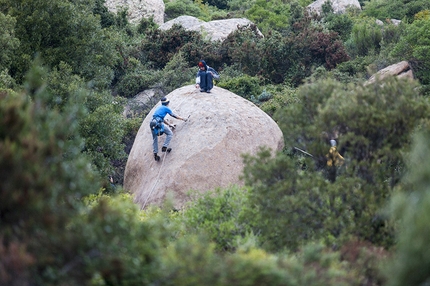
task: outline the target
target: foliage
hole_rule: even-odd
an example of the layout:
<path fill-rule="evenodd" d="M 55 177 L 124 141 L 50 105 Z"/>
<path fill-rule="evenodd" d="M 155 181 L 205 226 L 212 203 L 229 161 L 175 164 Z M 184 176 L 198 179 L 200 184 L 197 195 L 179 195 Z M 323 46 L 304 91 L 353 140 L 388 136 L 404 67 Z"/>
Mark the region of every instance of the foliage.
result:
<path fill-rule="evenodd" d="M 230 66 L 232 65 L 240 71 L 249 75 L 254 76 L 260 71 L 259 60 L 259 51 L 257 45 L 261 40 L 262 38 L 255 25 L 247 25 L 249 26 L 240 27 L 235 31 L 227 36 L 226 40 L 221 44 L 221 53 L 224 64 Z"/>
<path fill-rule="evenodd" d="M 165 94 L 167 94 L 176 89 L 179 88 L 194 79 L 195 72 L 196 70 L 188 67 L 188 64 L 185 59 L 182 52 L 177 52 L 173 57 L 166 65 L 161 73 L 163 76 L 160 81 L 160 84 Z"/>
<path fill-rule="evenodd" d="M 0 0 L 0 42 L 3 48 L 0 58 L 0 163 L 2 186 L 0 197 L 0 285 L 370 285 L 415 285 L 427 282 L 427 194 L 426 135 L 418 135 L 410 156 L 410 136 L 418 128 L 428 130 L 429 104 L 425 94 L 430 86 L 428 76 L 428 0 L 360 1 L 365 10 L 334 15 L 327 4 L 321 17 L 306 15 L 305 8 L 312 0 L 287 1 L 187 0 L 165 1 L 167 20 L 185 14 L 205 20 L 248 17 L 257 24 L 239 28 L 223 42 L 211 42 L 198 32 L 191 32 L 177 26 L 167 31 L 158 30 L 152 19 L 144 19 L 136 26 L 128 22 L 126 8 L 115 14 L 108 11 L 103 0 Z M 150 104 L 125 120 L 122 115 L 125 101 L 147 87 L 154 87 L 166 93 L 194 79 L 196 62 L 203 58 L 223 75 L 217 84 L 250 99 L 276 120 L 284 133 L 285 151 L 272 157 L 267 149 L 254 156 L 245 156 L 244 186 L 216 190 L 195 199 L 186 209 L 173 212 L 162 210 L 141 212 L 119 186 L 114 190 L 106 179 L 108 174 L 121 186 L 126 157 Z M 374 72 L 394 62 L 407 59 L 422 86 L 391 78 L 369 85 L 360 82 Z M 337 138 L 339 152 L 345 157 L 344 164 L 335 168 L 327 168 L 328 139 Z M 383 278 L 377 268 L 393 245 L 394 258 L 389 256 L 388 278 Z M 392 222 L 381 209 L 394 193 L 390 211 Z M 25 78 L 34 58 L 42 59 L 45 68 L 34 66 Z M 399 26 L 392 25 L 387 18 L 403 19 Z M 384 21 L 383 27 L 375 24 L 376 18 Z"/>
<path fill-rule="evenodd" d="M 158 26 L 154 21 L 153 17 L 147 18 L 143 17 L 140 21 L 137 28 L 137 32 L 141 34 L 145 34 L 158 28 Z"/>
<path fill-rule="evenodd" d="M 233 186 L 224 190 L 218 189 L 199 196 L 192 201 L 183 212 L 183 222 L 186 234 L 197 234 L 205 232 L 210 240 L 215 243 L 215 249 L 226 251 L 233 251 L 237 246 L 238 239 L 245 236 L 250 230 L 248 221 L 242 222 L 240 216 L 243 206 L 247 205 L 247 190 L 242 188 Z"/>
<path fill-rule="evenodd" d="M 113 171 L 112 163 L 125 157 L 124 151 L 124 147 L 121 142 L 124 135 L 123 130 L 124 120 L 121 115 L 122 109 L 121 105 L 118 99 L 114 100 L 111 95 L 106 92 L 98 92 L 85 87 L 83 80 L 78 75 L 73 75 L 71 67 L 64 63 L 59 63 L 61 64 L 47 75 L 48 83 L 47 89 L 52 95 L 47 102 L 49 108 L 58 108 L 61 112 L 71 97 L 72 99 L 74 93 L 80 92 L 86 94 L 85 103 L 88 113 L 86 117 L 79 120 L 79 130 L 81 137 L 85 140 L 84 149 L 100 173 L 106 176 Z"/>
<path fill-rule="evenodd" d="M 2 31 L 0 33 L 0 46 L 2 47 L 2 51 L 0 55 L 0 71 L 2 72 L 9 69 L 12 63 L 13 59 L 13 54 L 20 44 L 19 40 L 15 36 L 15 31 L 16 19 L 10 16 L 11 15 L 6 15 L 0 12 L 0 26 L 2 27 Z"/>
<path fill-rule="evenodd" d="M 423 99 L 418 96 L 412 85 L 394 80 L 386 80 L 383 86 L 379 84 L 363 87 L 344 87 L 336 82 L 318 83 L 300 88 L 298 94 L 299 101 L 277 111 L 275 118 L 284 132 L 287 151 L 297 147 L 313 155 L 311 162 L 308 156 L 304 164 L 280 154 L 271 160 L 269 151 L 263 151 L 257 158 L 245 157 L 244 182 L 251 187 L 250 203 L 257 207 L 255 215 L 257 221 L 254 233 L 261 233 L 267 248 L 278 252 L 283 247 L 294 249 L 307 240 L 322 239 L 329 244 L 340 244 L 352 234 L 363 240 L 367 240 L 379 245 L 389 246 L 393 243 L 391 225 L 386 223 L 379 212 L 391 190 L 398 182 L 403 172 L 401 155 L 407 148 L 408 137 L 422 118 L 426 118 L 429 106 Z M 323 177 L 328 177 L 330 169 L 326 167 L 326 156 L 329 148 L 328 141 L 331 137 L 340 141 L 339 150 L 346 159 L 345 166 L 338 168 L 335 183 L 329 185 Z M 281 234 L 285 229 L 289 230 L 289 235 Z M 388 100 L 395 95 L 396 101 Z M 354 106 L 366 106 L 358 109 Z M 306 172 L 301 171 L 305 165 Z"/>
<path fill-rule="evenodd" d="M 368 18 L 364 17 L 356 20 L 352 28 L 351 36 L 350 37 L 346 44 L 347 49 L 350 56 L 354 58 L 357 56 L 363 56 L 367 55 L 371 53 L 378 53 L 380 49 L 380 43 L 382 39 L 382 33 L 381 28 L 376 22 L 374 18 Z"/>
<path fill-rule="evenodd" d="M 216 7 L 220 9 L 226 9 L 228 5 L 229 1 L 227 0 L 204 0 L 203 3 L 207 3 L 208 4 Z"/>
<path fill-rule="evenodd" d="M 252 96 L 256 97 L 262 92 L 261 88 L 259 84 L 259 79 L 256 77 L 251 77 L 246 75 L 232 79 L 227 80 L 223 80 L 218 83 L 218 86 L 226 89 L 249 100 Z"/>
<path fill-rule="evenodd" d="M 286 29 L 289 23 L 288 19 L 289 11 L 290 6 L 283 1 L 279 0 L 274 1 L 256 0 L 251 8 L 246 11 L 245 16 L 257 25 L 261 31 L 265 34 L 271 30 L 282 31 Z"/>
<path fill-rule="evenodd" d="M 140 60 L 143 64 L 149 61 L 151 67 L 158 69 L 162 69 L 172 59 L 174 55 L 180 51 L 184 51 L 184 55 L 187 55 L 187 60 L 190 65 L 193 66 L 202 58 L 208 58 L 203 56 L 205 55 L 204 48 L 201 52 L 203 46 L 205 45 L 199 33 L 195 31 L 186 31 L 182 26 L 175 25 L 170 29 L 165 31 L 159 30 L 151 31 L 147 36 L 140 49 L 142 53 Z"/>
<path fill-rule="evenodd" d="M 422 84 L 430 85 L 430 76 L 428 72 L 430 65 L 430 48 L 429 44 L 430 38 L 430 18 L 426 19 L 414 21 L 411 25 L 407 26 L 402 36 L 393 51 L 393 56 L 401 56 L 411 62 L 415 74 Z M 415 43 L 412 45 L 409 43 Z"/>
<path fill-rule="evenodd" d="M 378 164 L 371 168 L 376 168 L 373 172 L 369 169 L 357 166 L 357 175 L 371 182 L 382 168 L 391 179 L 391 184 L 395 184 L 401 174 L 395 171 L 396 167 L 402 162 L 400 155 L 401 151 L 413 129 L 425 115 L 428 109 L 428 105 L 424 99 L 417 94 L 413 84 L 388 78 L 383 85 L 376 83 L 372 85 L 353 87 L 344 87 L 335 82 L 305 86 L 300 91 L 300 103 L 279 113 L 277 118 L 280 122 L 281 129 L 286 130 L 295 136 L 286 136 L 286 146 L 297 146 L 314 154 L 318 154 L 318 164 L 324 165 L 325 159 L 325 144 L 332 138 L 339 138 L 341 145 L 352 159 L 364 163 Z M 377 179 L 385 182 L 386 177 Z M 390 100 L 395 95 L 396 101 Z M 365 107 L 367 108 L 356 108 L 355 106 Z M 391 163 L 394 168 L 389 167 Z M 368 169 L 364 173 L 360 172 Z"/>
<path fill-rule="evenodd" d="M 108 31 L 101 28 L 99 19 L 92 14 L 92 8 L 95 2 L 81 1 L 62 1 L 58 0 L 50 1 L 26 0 L 2 0 L 3 5 L 8 6 L 7 13 L 16 19 L 15 35 L 20 40 L 20 47 L 14 52 L 15 57 L 10 71 L 12 76 L 21 84 L 23 76 L 30 65 L 35 53 L 39 53 L 45 64 L 51 67 L 57 66 L 61 61 L 70 65 L 74 72 L 88 81 L 92 80 L 95 85 L 106 87 L 112 78 L 112 68 L 115 64 L 117 58 L 112 41 L 110 41 Z"/>
<path fill-rule="evenodd" d="M 90 157 L 100 173 L 106 177 L 114 171 L 110 163 L 112 160 L 120 160 L 125 157 L 124 146 L 121 141 L 121 139 L 124 135 L 124 121 L 122 115 L 119 113 L 115 112 L 115 106 L 112 104 L 108 105 L 101 105 L 84 119 L 80 124 L 80 132 L 85 138 L 85 143 L 84 152 Z"/>
<path fill-rule="evenodd" d="M 388 19 L 404 19 L 409 22 L 413 20 L 414 15 L 421 11 L 426 9 L 430 9 L 430 4 L 428 1 L 424 0 L 402 1 L 404 0 L 378 0 L 376 1 L 366 1 L 363 11 L 363 15 L 376 18 L 381 20 Z"/>
<path fill-rule="evenodd" d="M 346 41 L 348 39 L 353 27 L 353 21 L 349 15 L 347 14 L 336 14 L 332 13 L 328 15 L 327 15 L 324 20 L 325 25 L 328 29 L 337 33 L 338 33 L 342 41 Z"/>
<path fill-rule="evenodd" d="M 115 25 L 115 15 L 111 12 L 110 12 L 105 4 L 106 0 L 95 0 L 95 4 L 93 10 L 93 14 L 95 15 L 99 15 L 100 17 L 100 23 L 102 28 L 107 28 L 112 26 Z"/>
<path fill-rule="evenodd" d="M 403 180 L 404 185 L 399 188 L 395 196 L 391 199 L 389 210 L 393 217 L 398 223 L 398 240 L 395 255 L 389 262 L 389 267 L 385 269 L 389 280 L 388 285 L 422 285 L 429 281 L 429 274 L 427 270 L 430 266 L 430 256 L 428 251 L 429 235 L 430 230 L 428 223 L 430 213 L 429 178 L 430 170 L 427 162 L 430 153 L 428 142 L 430 138 L 428 123 L 425 129 L 420 133 L 414 136 L 413 144 L 411 153 L 407 155 L 406 160 L 410 170 Z"/>
<path fill-rule="evenodd" d="M 305 16 L 297 22 L 293 24 L 292 31 L 286 44 L 287 46 L 291 46 L 294 53 L 290 53 L 293 59 L 297 59 L 296 66 L 292 73 L 288 74 L 291 83 L 297 86 L 301 84 L 304 78 L 309 77 L 315 68 L 322 66 L 329 70 L 333 69 L 339 64 L 348 60 L 349 58 L 337 32 L 328 32 L 320 25 L 315 25 L 311 18 L 309 16 Z"/>
<path fill-rule="evenodd" d="M 146 89 L 154 87 L 157 82 L 157 79 L 160 73 L 159 72 L 155 72 L 151 70 L 141 70 L 137 69 L 136 71 L 126 73 L 119 81 L 116 86 L 117 91 L 120 96 L 128 98 L 131 98 L 135 96 L 139 93 Z"/>
<path fill-rule="evenodd" d="M 337 64 L 336 70 L 342 73 L 344 73 L 350 76 L 353 76 L 357 78 L 365 79 L 369 78 L 372 74 L 368 74 L 368 67 L 374 62 L 375 58 L 376 57 L 370 56 L 361 57 L 363 56 L 358 56 L 348 61 L 344 62 L 343 62 L 338 65 Z"/>
<path fill-rule="evenodd" d="M 270 116 L 273 116 L 277 110 L 289 104 L 292 104 L 298 100 L 295 93 L 295 89 L 288 86 L 280 86 L 278 85 L 273 87 L 266 86 L 267 90 L 272 96 L 269 100 L 260 104 L 259 107 Z"/>
<path fill-rule="evenodd" d="M 83 115 L 82 94 L 75 93 L 64 107 L 63 113 L 47 108 L 46 102 L 50 95 L 38 76 L 44 72 L 39 68 L 34 68 L 28 75 L 25 93 L 16 95 L 2 92 L 0 108 L 1 112 L 0 143 L 1 147 L 0 160 L 2 187 L 0 208 L 1 216 L 1 243 L 3 250 L 13 255 L 14 251 L 18 251 L 18 269 L 13 269 L 27 282 L 41 283 L 50 280 L 50 272 L 55 269 L 59 271 L 73 258 L 73 253 L 69 252 L 67 224 L 70 218 L 79 211 L 79 199 L 98 187 L 98 179 L 85 157 L 80 153 L 82 144 L 78 131 L 78 119 Z M 16 279 L 13 275 L 5 279 Z M 64 255 L 53 255 L 61 252 Z"/>
<path fill-rule="evenodd" d="M 229 0 L 228 3 L 228 7 L 230 14 L 232 14 L 239 13 L 241 16 L 246 11 L 253 5 L 253 1 L 232 0 L 231 0 Z"/>
<path fill-rule="evenodd" d="M 165 11 L 166 17 L 165 21 L 168 21 L 176 18 L 183 15 L 198 17 L 200 16 L 201 12 L 200 6 L 196 4 L 195 1 L 189 0 L 180 0 L 176 1 L 168 1 L 165 5 Z"/>

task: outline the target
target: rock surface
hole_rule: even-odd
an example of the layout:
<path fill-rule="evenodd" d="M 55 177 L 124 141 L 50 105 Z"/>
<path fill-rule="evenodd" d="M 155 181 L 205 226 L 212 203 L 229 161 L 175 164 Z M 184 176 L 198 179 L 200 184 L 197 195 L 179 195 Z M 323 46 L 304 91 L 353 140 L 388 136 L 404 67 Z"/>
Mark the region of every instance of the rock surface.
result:
<path fill-rule="evenodd" d="M 365 83 L 368 84 L 373 83 L 376 79 L 377 78 L 382 79 L 389 75 L 392 76 L 396 76 L 400 78 L 406 78 L 413 79 L 414 77 L 413 73 L 407 61 L 404 61 L 397 63 L 380 70 L 369 78 L 369 80 Z"/>
<path fill-rule="evenodd" d="M 143 91 L 139 93 L 134 97 L 130 99 L 128 99 L 123 112 L 123 116 L 127 118 L 128 117 L 133 117 L 142 113 L 148 106 L 152 106 L 156 104 L 159 98 L 161 98 L 164 94 L 161 89 L 153 88 L 149 89 Z"/>
<path fill-rule="evenodd" d="M 238 26 L 245 26 L 253 23 L 249 20 L 245 18 L 236 18 L 220 20 L 216 20 L 208 22 L 205 22 L 195 17 L 191 16 L 180 16 L 161 25 L 158 29 L 164 30 L 168 30 L 175 24 L 181 25 L 184 29 L 188 30 L 201 32 L 203 34 L 213 41 L 220 40 L 224 40 L 232 32 L 238 29 Z M 262 37 L 263 35 L 259 32 Z"/>
<path fill-rule="evenodd" d="M 105 5 L 110 12 L 116 13 L 120 10 L 124 8 L 128 8 L 128 18 L 131 23 L 137 24 L 143 17 L 148 18 L 153 17 L 155 23 L 161 26 L 164 22 L 164 16 L 165 6 L 163 0 L 106 0 Z"/>
<path fill-rule="evenodd" d="M 283 135 L 277 124 L 265 113 L 251 102 L 224 89 L 215 86 L 210 94 L 200 92 L 192 85 L 177 89 L 167 96 L 170 100 L 169 107 L 178 115 L 184 117 L 190 116 L 186 123 L 166 115 L 170 122 L 177 125 L 170 146 L 173 150 L 167 154 L 160 151 L 166 135 L 159 137 L 159 154 L 161 158 L 160 162 L 156 162 L 153 157 L 151 132 L 149 126 L 155 106 L 144 120 L 139 130 L 127 161 L 124 178 L 124 188 L 132 192 L 136 203 L 142 207 L 150 205 L 161 205 L 166 199 L 169 193 L 173 194 L 174 207 L 180 209 L 190 198 L 188 193 L 191 189 L 202 193 L 219 187 L 223 188 L 233 184 L 244 185 L 239 178 L 244 168 L 241 153 L 256 154 L 261 146 L 266 146 L 275 151 L 283 149 Z"/>
<path fill-rule="evenodd" d="M 345 13 L 346 9 L 350 6 L 355 7 L 361 10 L 361 6 L 358 0 L 330 0 L 334 13 Z M 322 5 L 327 1 L 325 0 L 318 0 L 314 2 L 307 6 L 308 10 L 315 12 L 319 15 L 322 11 Z"/>

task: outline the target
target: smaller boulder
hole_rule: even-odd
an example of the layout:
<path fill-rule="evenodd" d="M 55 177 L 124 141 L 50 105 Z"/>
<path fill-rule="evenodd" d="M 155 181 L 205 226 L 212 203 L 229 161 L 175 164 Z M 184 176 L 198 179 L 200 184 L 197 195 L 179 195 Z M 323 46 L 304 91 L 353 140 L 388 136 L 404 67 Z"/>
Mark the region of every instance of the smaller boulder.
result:
<path fill-rule="evenodd" d="M 169 30 L 174 24 L 181 25 L 184 29 L 192 31 L 196 31 L 204 34 L 212 41 L 222 40 L 226 39 L 228 35 L 236 30 L 241 26 L 246 26 L 254 23 L 245 18 L 236 18 L 220 20 L 216 20 L 208 22 L 205 22 L 197 18 L 190 16 L 180 16 L 161 25 L 158 29 L 165 30 Z M 263 35 L 259 30 L 258 32 L 262 37 Z"/>
<path fill-rule="evenodd" d="M 130 22 L 134 24 L 139 23 L 142 18 L 148 18 L 153 17 L 154 22 L 159 25 L 164 24 L 164 16 L 165 6 L 163 0 L 106 0 L 105 5 L 110 12 L 116 13 L 122 9 L 127 9 L 128 14 L 127 17 Z"/>
<path fill-rule="evenodd" d="M 361 6 L 358 0 L 330 0 L 334 13 L 339 14 L 345 13 L 347 8 L 350 7 L 355 7 L 361 10 Z M 315 12 L 313 13 L 321 14 L 322 10 L 322 5 L 328 0 L 318 0 L 307 6 L 307 7 L 310 12 Z"/>
<path fill-rule="evenodd" d="M 370 84 L 374 82 L 375 82 L 376 78 L 382 79 L 386 77 L 387 76 L 396 76 L 400 78 L 406 78 L 413 79 L 414 77 L 413 73 L 407 61 L 404 61 L 397 63 L 380 70 L 376 73 L 370 77 L 366 84 Z"/>

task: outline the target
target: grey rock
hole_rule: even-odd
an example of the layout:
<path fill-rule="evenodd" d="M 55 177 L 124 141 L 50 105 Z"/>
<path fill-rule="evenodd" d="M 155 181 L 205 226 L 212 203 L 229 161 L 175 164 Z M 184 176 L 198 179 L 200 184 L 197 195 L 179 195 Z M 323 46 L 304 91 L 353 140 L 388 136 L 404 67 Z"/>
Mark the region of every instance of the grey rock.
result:
<path fill-rule="evenodd" d="M 123 115 L 125 118 L 138 116 L 148 108 L 148 106 L 153 106 L 157 103 L 158 99 L 162 97 L 164 94 L 161 89 L 157 88 L 151 88 L 153 89 L 148 89 L 138 93 L 135 97 L 128 99 L 123 111 Z"/>
<path fill-rule="evenodd" d="M 191 199 L 188 193 L 191 189 L 201 193 L 221 187 L 225 188 L 231 185 L 244 185 L 239 177 L 242 173 L 244 165 L 241 154 L 246 153 L 254 155 L 259 151 L 260 146 L 266 146 L 275 152 L 283 149 L 283 134 L 273 119 L 251 102 L 231 92 L 215 86 L 210 93 L 200 92 L 193 84 L 175 90 L 166 96 L 170 99 L 169 107 L 180 116 L 185 117 L 190 116 L 187 122 L 180 121 L 167 115 L 166 119 L 177 126 L 170 145 L 172 151 L 167 154 L 160 151 L 166 135 L 159 137 L 159 154 L 161 158 L 160 163 L 154 160 L 152 148 L 152 137 L 149 124 L 156 106 L 151 111 L 144 120 L 139 130 L 127 161 L 124 177 L 124 188 L 133 193 L 135 201 L 140 207 L 152 205 L 162 205 L 171 193 L 174 197 L 173 201 L 174 207 L 180 209 Z"/>
<path fill-rule="evenodd" d="M 413 79 L 414 77 L 413 73 L 408 62 L 406 61 L 401 61 L 401 62 L 391 65 L 385 68 L 380 70 L 376 73 L 370 77 L 366 84 L 370 84 L 374 82 L 375 82 L 376 78 L 382 79 L 388 76 L 396 76 L 400 78 L 406 78 Z"/>
<path fill-rule="evenodd" d="M 338 14 L 345 13 L 347 8 L 351 6 L 357 8 L 361 10 L 361 6 L 358 0 L 330 0 L 331 3 L 333 8 L 334 13 Z M 328 0 L 318 0 L 307 6 L 307 7 L 309 11 L 319 14 L 322 12 L 322 5 Z"/>
<path fill-rule="evenodd" d="M 232 32 L 238 29 L 239 26 L 244 26 L 248 25 L 253 24 L 251 21 L 245 18 L 236 18 L 220 20 L 216 20 L 208 22 L 205 22 L 195 17 L 191 16 L 180 16 L 161 25 L 158 29 L 164 30 L 168 30 L 175 24 L 181 25 L 184 29 L 192 31 L 196 31 L 201 33 L 209 39 L 213 41 L 220 40 L 224 40 Z M 262 37 L 263 35 L 259 30 L 258 32 Z"/>
<path fill-rule="evenodd" d="M 128 18 L 131 23 L 137 24 L 143 18 L 150 18 L 152 15 L 154 22 L 160 25 L 164 23 L 164 16 L 165 6 L 163 0 L 106 0 L 105 5 L 110 12 L 116 13 L 120 10 L 124 8 L 128 8 Z"/>

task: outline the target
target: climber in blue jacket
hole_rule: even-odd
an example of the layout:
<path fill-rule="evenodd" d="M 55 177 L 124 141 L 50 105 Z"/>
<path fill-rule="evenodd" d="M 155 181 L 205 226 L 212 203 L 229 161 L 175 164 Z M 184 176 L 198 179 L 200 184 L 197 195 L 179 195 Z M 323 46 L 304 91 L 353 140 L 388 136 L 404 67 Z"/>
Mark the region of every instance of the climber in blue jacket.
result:
<path fill-rule="evenodd" d="M 198 64 L 199 67 L 199 71 L 197 72 L 196 79 L 196 88 L 200 88 L 200 92 L 205 92 L 210 93 L 210 91 L 213 87 L 213 78 L 218 79 L 221 77 L 220 76 L 212 67 L 208 66 L 204 60 L 201 60 Z"/>
<path fill-rule="evenodd" d="M 174 126 L 169 124 L 165 119 L 165 116 L 168 114 L 173 117 L 180 120 L 186 121 L 186 119 L 174 114 L 172 110 L 168 106 L 170 101 L 165 96 L 161 100 L 161 105 L 157 107 L 153 115 L 153 117 L 150 123 L 150 127 L 152 132 L 153 142 L 153 147 L 154 159 L 159 162 L 160 158 L 158 155 L 158 136 L 165 134 L 167 135 L 162 148 L 162 152 L 167 152 L 169 153 L 172 149 L 168 147 L 173 135 L 172 130 L 168 127 L 174 128 Z"/>

